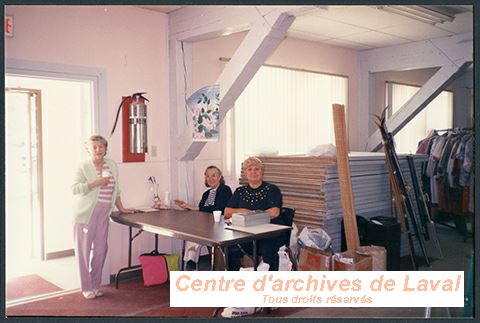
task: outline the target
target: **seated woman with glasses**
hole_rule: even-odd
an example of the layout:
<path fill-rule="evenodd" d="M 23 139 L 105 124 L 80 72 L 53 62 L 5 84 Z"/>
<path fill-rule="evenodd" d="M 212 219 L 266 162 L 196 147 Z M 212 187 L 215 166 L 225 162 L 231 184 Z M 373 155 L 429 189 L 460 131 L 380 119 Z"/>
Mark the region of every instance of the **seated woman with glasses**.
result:
<path fill-rule="evenodd" d="M 227 185 L 225 183 L 221 170 L 215 166 L 208 166 L 205 171 L 205 186 L 209 188 L 208 190 L 203 193 L 202 198 L 198 206 L 191 205 L 181 200 L 175 200 L 175 204 L 187 210 L 199 210 L 205 212 L 212 212 L 218 210 L 223 211 L 232 194 L 231 188 Z M 185 248 L 184 261 L 186 261 L 186 270 L 192 270 L 196 269 L 200 254 L 201 245 L 197 243 L 186 241 Z"/>

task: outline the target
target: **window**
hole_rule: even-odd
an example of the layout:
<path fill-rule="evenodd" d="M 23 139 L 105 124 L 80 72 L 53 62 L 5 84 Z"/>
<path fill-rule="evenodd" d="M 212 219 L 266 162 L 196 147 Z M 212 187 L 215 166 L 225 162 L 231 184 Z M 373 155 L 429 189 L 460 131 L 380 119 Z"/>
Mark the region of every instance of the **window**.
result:
<path fill-rule="evenodd" d="M 396 151 L 400 153 L 415 153 L 416 151 L 418 142 L 425 137 L 429 129 L 443 129 L 452 127 L 453 103 L 453 93 L 449 91 L 443 91 L 394 136 Z M 391 93 L 391 99 L 392 115 L 400 109 L 421 87 L 392 83 L 387 84 L 388 92 Z"/>
<path fill-rule="evenodd" d="M 322 144 L 334 143 L 333 123 L 331 105 L 335 103 L 347 105 L 347 95 L 348 77 L 330 75 L 307 71 L 268 66 L 262 66 L 241 95 L 236 101 L 234 110 L 233 131 L 229 134 L 234 137 L 234 145 L 232 154 L 234 160 L 236 177 L 240 176 L 240 164 L 246 157 L 267 152 L 277 152 L 281 155 L 303 154 L 312 148 Z"/>

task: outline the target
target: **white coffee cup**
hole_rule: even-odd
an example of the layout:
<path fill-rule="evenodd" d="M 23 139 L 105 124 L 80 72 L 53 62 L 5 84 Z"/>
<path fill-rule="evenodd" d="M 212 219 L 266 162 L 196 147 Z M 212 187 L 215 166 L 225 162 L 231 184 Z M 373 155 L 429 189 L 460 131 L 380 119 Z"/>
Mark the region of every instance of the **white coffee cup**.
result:
<path fill-rule="evenodd" d="M 222 213 L 221 211 L 217 210 L 218 211 L 213 211 L 214 221 L 216 222 L 220 222 L 220 220 Z"/>
<path fill-rule="evenodd" d="M 107 170 L 103 170 L 102 173 L 102 177 L 110 177 L 112 176 L 111 172 Z"/>
<path fill-rule="evenodd" d="M 164 203 L 167 208 L 171 207 L 170 206 L 170 194 L 167 190 L 164 194 Z"/>

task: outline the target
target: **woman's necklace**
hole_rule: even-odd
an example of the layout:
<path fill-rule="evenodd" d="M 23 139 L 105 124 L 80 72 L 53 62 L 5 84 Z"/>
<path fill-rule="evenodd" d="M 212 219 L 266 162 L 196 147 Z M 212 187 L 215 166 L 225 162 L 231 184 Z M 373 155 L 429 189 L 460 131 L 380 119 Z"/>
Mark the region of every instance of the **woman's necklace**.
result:
<path fill-rule="evenodd" d="M 262 187 L 261 188 L 262 184 L 260 186 L 254 189 L 250 187 L 245 187 L 245 189 L 244 190 L 240 192 L 240 198 L 251 205 L 253 205 L 258 202 L 265 199 L 270 188 L 270 187 L 266 185 Z"/>

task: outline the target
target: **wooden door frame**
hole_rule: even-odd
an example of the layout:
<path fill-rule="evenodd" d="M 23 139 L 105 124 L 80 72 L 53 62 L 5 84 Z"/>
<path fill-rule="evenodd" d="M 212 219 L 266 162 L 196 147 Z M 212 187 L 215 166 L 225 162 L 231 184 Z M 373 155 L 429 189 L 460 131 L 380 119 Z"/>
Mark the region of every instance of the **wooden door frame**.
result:
<path fill-rule="evenodd" d="M 43 174 L 43 148 L 42 125 L 42 117 L 41 90 L 26 88 L 7 87 L 4 91 L 12 93 L 26 93 L 30 98 L 35 95 L 35 111 L 36 125 L 37 157 L 36 170 L 38 195 L 39 227 L 36 227 L 34 218 L 33 217 L 34 212 L 32 212 L 31 225 L 32 223 L 32 248 L 34 251 L 34 255 L 38 255 L 34 246 L 37 241 L 34 241 L 35 231 L 39 229 L 40 249 L 39 251 L 41 260 L 45 260 L 46 257 L 45 253 L 44 226 L 44 209 Z M 31 100 L 28 101 L 29 137 L 28 139 L 30 143 L 28 146 L 30 151 L 32 146 L 31 141 L 32 137 L 31 130 L 32 106 Z M 32 169 L 30 166 L 30 178 L 32 178 Z M 29 162 L 31 162 L 31 154 L 30 154 Z M 32 194 L 30 194 L 30 199 L 32 199 Z M 33 201 L 30 205 L 33 206 Z"/>

